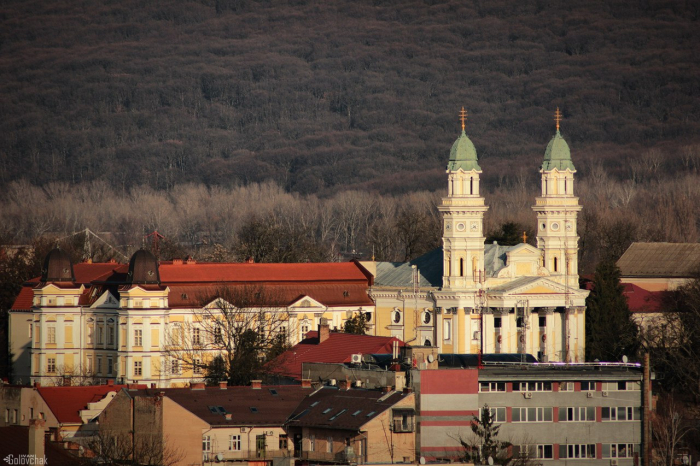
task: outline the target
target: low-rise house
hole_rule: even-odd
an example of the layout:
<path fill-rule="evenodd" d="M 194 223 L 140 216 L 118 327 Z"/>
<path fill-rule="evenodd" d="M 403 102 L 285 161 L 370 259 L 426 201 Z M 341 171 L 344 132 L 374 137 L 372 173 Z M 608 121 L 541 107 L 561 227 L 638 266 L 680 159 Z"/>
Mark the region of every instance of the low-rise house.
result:
<path fill-rule="evenodd" d="M 415 396 L 410 390 L 398 391 L 374 391 L 350 388 L 346 386 L 339 388 L 325 386 L 309 395 L 297 408 L 286 425 L 288 433 L 293 442 L 294 457 L 303 460 L 302 464 L 395 463 L 399 462 L 410 463 L 415 461 L 416 430 L 415 425 Z"/>
<path fill-rule="evenodd" d="M 354 334 L 331 331 L 327 320 L 322 319 L 317 331 L 311 331 L 306 334 L 306 338 L 279 356 L 268 365 L 268 372 L 283 381 L 299 382 L 304 378 L 315 380 L 302 370 L 304 363 L 332 363 L 341 364 L 362 362 L 362 356 L 379 354 L 386 355 L 398 354 L 398 350 L 404 347 L 405 343 L 397 338 Z"/>
<path fill-rule="evenodd" d="M 0 421 L 0 425 L 13 425 L 28 426 L 32 419 L 41 419 L 45 421 L 45 425 L 54 440 L 59 441 L 83 435 L 91 428 L 89 424 L 90 420 L 98 416 L 111 400 L 126 385 L 115 385 L 110 383 L 106 385 L 88 386 L 42 387 L 38 384 L 33 387 L 4 386 L 0 388 L 0 412 L 5 415 Z"/>
<path fill-rule="evenodd" d="M 311 385 L 262 386 L 260 381 L 254 381 L 252 385 L 230 387 L 223 383 L 216 387 L 206 387 L 202 384 L 195 384 L 190 388 L 122 390 L 98 418 L 100 434 L 104 436 L 121 439 L 133 432 L 136 445 L 157 446 L 178 465 L 187 465 L 227 461 L 241 463 L 271 464 L 273 459 L 292 456 L 291 445 L 283 428 L 285 422 L 304 397 L 311 393 Z"/>

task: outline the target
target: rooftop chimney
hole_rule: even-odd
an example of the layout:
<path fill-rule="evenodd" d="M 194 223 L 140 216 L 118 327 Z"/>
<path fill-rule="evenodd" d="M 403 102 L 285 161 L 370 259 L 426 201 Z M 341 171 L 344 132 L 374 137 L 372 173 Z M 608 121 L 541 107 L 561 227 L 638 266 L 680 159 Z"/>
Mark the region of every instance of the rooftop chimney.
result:
<path fill-rule="evenodd" d="M 173 265 L 181 265 L 183 264 L 183 260 L 178 258 L 176 260 L 175 257 L 172 261 Z"/>
<path fill-rule="evenodd" d="M 245 260 L 245 263 L 249 263 L 250 264 L 254 263 L 254 258 L 252 256 L 248 256 Z"/>
<path fill-rule="evenodd" d="M 155 389 L 156 387 L 156 383 L 151 383 L 150 386 L 151 389 Z"/>
<path fill-rule="evenodd" d="M 107 381 L 107 385 L 109 386 L 113 386 L 114 384 L 114 380 L 112 379 L 108 379 Z"/>
<path fill-rule="evenodd" d="M 319 344 L 324 342 L 325 341 L 329 338 L 330 331 L 330 327 L 326 318 L 321 318 L 320 320 L 318 333 L 319 343 Z"/>
<path fill-rule="evenodd" d="M 39 382 L 35 382 L 34 384 L 34 388 L 39 388 L 41 387 L 41 383 Z"/>
<path fill-rule="evenodd" d="M 262 385 L 262 380 L 251 380 L 251 388 L 254 389 L 261 389 Z"/>
<path fill-rule="evenodd" d="M 223 390 L 226 390 L 227 388 L 227 381 L 220 381 L 219 384 L 219 388 Z"/>
<path fill-rule="evenodd" d="M 45 419 L 31 419 L 29 422 L 29 437 L 28 454 L 38 465 L 40 461 L 45 461 Z"/>
<path fill-rule="evenodd" d="M 228 421 L 232 420 L 232 414 L 230 413 L 226 413 L 225 415 L 225 419 Z"/>
<path fill-rule="evenodd" d="M 303 379 L 302 378 L 301 383 L 302 388 L 311 388 L 311 379 Z"/>
<path fill-rule="evenodd" d="M 341 380 L 339 384 L 339 389 L 342 390 L 349 390 L 351 386 L 351 385 L 350 381 L 346 378 L 342 380 Z"/>

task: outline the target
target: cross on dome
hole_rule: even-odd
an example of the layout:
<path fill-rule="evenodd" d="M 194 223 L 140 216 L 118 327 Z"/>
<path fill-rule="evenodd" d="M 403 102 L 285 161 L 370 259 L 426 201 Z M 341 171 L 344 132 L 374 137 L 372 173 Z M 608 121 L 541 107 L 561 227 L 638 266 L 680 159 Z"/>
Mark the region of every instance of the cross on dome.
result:
<path fill-rule="evenodd" d="M 462 127 L 462 131 L 465 131 L 465 124 L 467 117 L 467 111 L 466 111 L 463 106 L 462 108 L 459 115 L 460 117 Z"/>
<path fill-rule="evenodd" d="M 562 119 L 562 114 L 559 108 L 558 106 L 555 113 L 556 131 L 559 132 L 560 128 L 560 123 Z"/>

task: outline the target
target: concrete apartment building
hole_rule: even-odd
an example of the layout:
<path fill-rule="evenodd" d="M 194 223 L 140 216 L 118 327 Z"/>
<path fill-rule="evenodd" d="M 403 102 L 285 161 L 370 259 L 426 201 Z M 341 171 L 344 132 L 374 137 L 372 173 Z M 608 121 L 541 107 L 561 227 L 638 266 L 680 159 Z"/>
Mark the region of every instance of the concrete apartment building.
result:
<path fill-rule="evenodd" d="M 650 381 L 644 380 L 641 367 L 631 364 L 503 364 L 476 369 L 446 368 L 435 370 L 412 371 L 412 382 L 418 393 L 417 404 L 419 408 L 418 434 L 420 455 L 430 460 L 458 458 L 464 450 L 457 439 L 472 440 L 471 419 L 487 404 L 500 427 L 499 438 L 514 444 L 514 453 L 551 465 L 592 464 L 628 466 L 640 463 L 645 445 L 643 422 L 645 401 L 644 388 Z"/>

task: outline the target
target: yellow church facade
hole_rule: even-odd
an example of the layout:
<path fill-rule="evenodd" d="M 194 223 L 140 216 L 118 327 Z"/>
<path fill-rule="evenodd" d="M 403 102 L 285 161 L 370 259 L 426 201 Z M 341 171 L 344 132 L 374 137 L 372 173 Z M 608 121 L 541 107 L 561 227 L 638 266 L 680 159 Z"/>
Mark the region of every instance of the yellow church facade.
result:
<path fill-rule="evenodd" d="M 541 195 L 535 199 L 533 208 L 537 221 L 536 246 L 524 243 L 512 246 L 484 243 L 483 218 L 488 208 L 480 192 L 480 168 L 475 147 L 466 134 L 463 120 L 461 134 L 452 147 L 447 168 L 447 193 L 439 207 L 443 217 L 442 247 L 408 263 L 378 262 L 365 264 L 376 276 L 369 293 L 376 305 L 376 331 L 378 335 L 395 336 L 412 345 L 437 347 L 440 353 L 474 354 L 501 353 L 532 354 L 541 361 L 583 362 L 585 355 L 585 300 L 589 292 L 578 287 L 578 253 L 577 216 L 581 208 L 574 194 L 574 168 L 568 145 L 559 132 L 560 115 L 557 111 L 557 130 L 546 149 L 541 169 Z"/>

